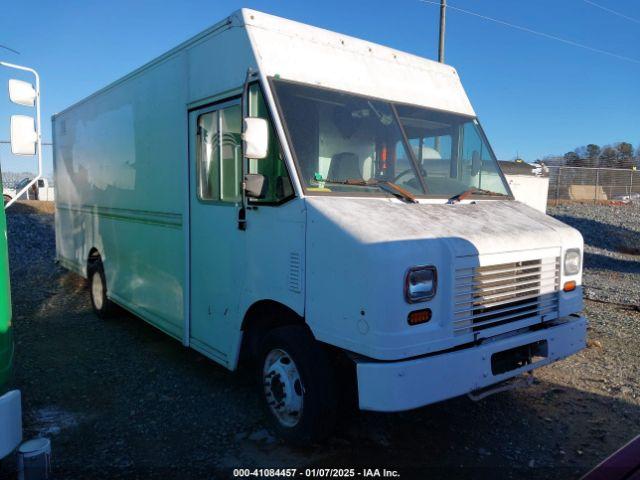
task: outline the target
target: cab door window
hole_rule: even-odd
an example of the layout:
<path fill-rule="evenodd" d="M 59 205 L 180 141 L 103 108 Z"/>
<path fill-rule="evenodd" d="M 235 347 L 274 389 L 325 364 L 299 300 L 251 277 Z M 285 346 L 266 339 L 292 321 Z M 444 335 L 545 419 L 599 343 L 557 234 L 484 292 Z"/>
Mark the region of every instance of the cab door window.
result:
<path fill-rule="evenodd" d="M 196 159 L 197 169 L 198 198 L 205 201 L 217 201 L 231 203 L 238 203 L 241 199 L 242 157 L 241 128 L 241 113 L 239 104 L 235 104 L 225 108 L 200 115 L 197 121 Z"/>

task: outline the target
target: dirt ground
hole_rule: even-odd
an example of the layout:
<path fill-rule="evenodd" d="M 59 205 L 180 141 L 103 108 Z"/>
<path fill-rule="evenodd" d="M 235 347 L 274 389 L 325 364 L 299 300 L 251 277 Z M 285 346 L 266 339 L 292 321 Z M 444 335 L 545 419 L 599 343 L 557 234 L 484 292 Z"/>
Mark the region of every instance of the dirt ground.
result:
<path fill-rule="evenodd" d="M 265 418 L 248 372 L 231 373 L 124 311 L 109 321 L 100 320 L 92 313 L 84 280 L 54 264 L 53 217 L 49 209 L 33 205 L 9 215 L 10 254 L 16 342 L 15 385 L 23 391 L 26 438 L 44 434 L 52 439 L 54 478 L 232 478 L 232 469 L 271 467 L 287 468 L 326 467 L 385 468 L 398 470 L 402 478 L 577 478 L 640 432 L 640 389 L 639 385 L 640 313 L 631 307 L 587 300 L 585 309 L 590 321 L 589 348 L 566 360 L 538 370 L 532 388 L 495 395 L 477 403 L 463 397 L 413 411 L 396 414 L 357 413 L 342 424 L 333 440 L 309 449 L 295 449 L 282 444 L 265 429 Z M 639 259 L 630 259 L 625 271 L 613 272 L 618 282 L 640 282 Z"/>

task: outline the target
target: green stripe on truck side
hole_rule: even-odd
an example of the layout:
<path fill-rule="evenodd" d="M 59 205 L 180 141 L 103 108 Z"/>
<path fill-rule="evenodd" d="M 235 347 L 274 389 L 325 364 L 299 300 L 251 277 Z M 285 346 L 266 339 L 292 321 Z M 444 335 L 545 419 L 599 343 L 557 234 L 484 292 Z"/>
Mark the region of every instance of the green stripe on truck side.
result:
<path fill-rule="evenodd" d="M 96 215 L 102 218 L 107 218 L 115 220 L 147 224 L 177 229 L 182 229 L 182 214 L 167 212 L 159 212 L 140 210 L 84 205 L 75 206 L 59 204 L 55 206 L 58 210 L 82 213 Z"/>

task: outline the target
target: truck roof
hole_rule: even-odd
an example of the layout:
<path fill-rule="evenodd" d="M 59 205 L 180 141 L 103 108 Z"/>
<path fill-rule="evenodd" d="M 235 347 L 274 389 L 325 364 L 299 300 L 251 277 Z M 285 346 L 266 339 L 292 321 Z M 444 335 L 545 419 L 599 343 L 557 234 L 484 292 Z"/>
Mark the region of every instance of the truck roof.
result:
<path fill-rule="evenodd" d="M 260 70 L 267 76 L 277 76 L 320 86 L 359 93 L 364 95 L 474 116 L 475 114 L 455 69 L 448 65 L 357 38 L 249 9 L 243 9 L 236 13 L 241 15 L 252 42 Z"/>
<path fill-rule="evenodd" d="M 235 27 L 246 29 L 261 73 L 267 77 L 277 77 L 357 93 L 364 95 L 474 116 L 474 112 L 455 69 L 451 66 L 357 38 L 257 11 L 243 8 L 156 58 L 51 117 L 54 118 L 136 76 L 210 37 Z"/>

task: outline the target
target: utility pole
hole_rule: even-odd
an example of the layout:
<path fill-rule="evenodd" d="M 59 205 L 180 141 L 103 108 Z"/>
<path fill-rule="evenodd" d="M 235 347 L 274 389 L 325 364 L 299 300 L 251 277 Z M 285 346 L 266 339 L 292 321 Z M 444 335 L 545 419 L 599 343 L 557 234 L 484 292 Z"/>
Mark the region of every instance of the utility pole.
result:
<path fill-rule="evenodd" d="M 438 58 L 438 62 L 444 63 L 445 59 L 444 49 L 445 47 L 445 38 L 446 16 L 446 0 L 441 0 L 440 11 L 440 20 L 439 37 Z M 440 152 L 440 137 L 438 136 L 434 138 L 434 147 L 436 151 Z"/>
<path fill-rule="evenodd" d="M 441 0 L 440 11 L 440 21 L 439 38 L 438 61 L 443 64 L 445 60 L 445 54 L 444 50 L 445 46 L 445 39 L 446 17 L 446 0 Z"/>

